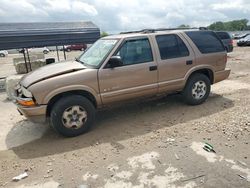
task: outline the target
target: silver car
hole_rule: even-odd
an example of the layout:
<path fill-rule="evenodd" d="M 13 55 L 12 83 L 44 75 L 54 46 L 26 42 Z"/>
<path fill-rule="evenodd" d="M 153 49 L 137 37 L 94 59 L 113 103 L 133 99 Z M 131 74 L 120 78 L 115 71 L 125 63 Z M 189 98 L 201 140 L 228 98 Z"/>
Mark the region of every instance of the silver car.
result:
<path fill-rule="evenodd" d="M 0 50 L 0 57 L 6 57 L 8 55 L 8 51 L 4 50 Z"/>

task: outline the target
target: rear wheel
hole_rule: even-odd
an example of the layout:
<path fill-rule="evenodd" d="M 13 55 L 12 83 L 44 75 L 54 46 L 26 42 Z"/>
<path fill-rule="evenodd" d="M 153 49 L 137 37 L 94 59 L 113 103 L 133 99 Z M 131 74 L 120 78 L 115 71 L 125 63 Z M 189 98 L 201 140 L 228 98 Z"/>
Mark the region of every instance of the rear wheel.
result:
<path fill-rule="evenodd" d="M 0 57 L 5 57 L 5 54 L 1 53 L 0 52 Z"/>
<path fill-rule="evenodd" d="M 84 48 L 79 49 L 82 51 L 84 51 Z"/>
<path fill-rule="evenodd" d="M 44 54 L 48 54 L 48 51 L 46 50 L 43 51 Z"/>
<path fill-rule="evenodd" d="M 66 51 L 69 52 L 72 50 L 69 48 L 67 48 Z"/>
<path fill-rule="evenodd" d="M 186 103 L 190 105 L 198 105 L 204 102 L 208 97 L 210 92 L 211 86 L 210 80 L 209 79 L 206 75 L 198 73 L 197 73 L 193 75 L 192 75 L 187 82 L 187 83 L 183 91 L 183 97 Z"/>
<path fill-rule="evenodd" d="M 74 95 L 70 96 L 64 97 L 62 99 L 55 103 L 53 107 L 50 115 L 51 125 L 55 130 L 64 136 L 69 137 L 77 136 L 86 132 L 87 132 L 93 123 L 95 118 L 95 109 L 92 103 L 86 98 L 82 96 L 78 95 Z"/>

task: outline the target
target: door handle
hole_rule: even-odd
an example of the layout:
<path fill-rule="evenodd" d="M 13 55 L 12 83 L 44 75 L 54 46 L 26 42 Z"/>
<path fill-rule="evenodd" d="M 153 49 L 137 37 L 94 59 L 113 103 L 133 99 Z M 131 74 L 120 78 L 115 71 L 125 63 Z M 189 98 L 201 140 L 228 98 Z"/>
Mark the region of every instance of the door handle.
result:
<path fill-rule="evenodd" d="M 190 65 L 194 63 L 193 62 L 192 60 L 187 60 L 186 63 L 186 65 Z"/>
<path fill-rule="evenodd" d="M 157 66 L 150 66 L 149 69 L 149 71 L 153 71 L 157 70 Z"/>

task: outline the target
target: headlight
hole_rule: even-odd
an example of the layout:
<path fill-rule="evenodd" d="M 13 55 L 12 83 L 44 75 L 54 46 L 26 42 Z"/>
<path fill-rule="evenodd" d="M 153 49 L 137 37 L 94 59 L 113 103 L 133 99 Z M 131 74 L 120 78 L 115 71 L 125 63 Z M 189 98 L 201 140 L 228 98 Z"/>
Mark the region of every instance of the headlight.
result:
<path fill-rule="evenodd" d="M 22 93 L 25 97 L 32 98 L 32 96 L 33 98 L 32 93 L 22 86 L 21 87 Z"/>

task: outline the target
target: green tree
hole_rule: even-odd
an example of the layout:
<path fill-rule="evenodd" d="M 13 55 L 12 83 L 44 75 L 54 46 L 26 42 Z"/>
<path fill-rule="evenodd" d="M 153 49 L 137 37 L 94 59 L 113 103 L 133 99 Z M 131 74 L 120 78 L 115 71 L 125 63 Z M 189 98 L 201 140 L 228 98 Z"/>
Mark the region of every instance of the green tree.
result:
<path fill-rule="evenodd" d="M 101 33 L 101 37 L 105 37 L 109 35 L 107 32 L 103 31 Z"/>
<path fill-rule="evenodd" d="M 250 30 L 250 25 L 247 25 L 246 29 L 244 30 Z"/>
<path fill-rule="evenodd" d="M 212 24 L 209 26 L 207 27 L 211 30 L 215 30 L 220 31 L 225 30 L 225 28 L 224 23 L 219 21 L 220 22 L 216 22 Z"/>
<path fill-rule="evenodd" d="M 188 25 L 182 24 L 177 27 L 179 28 L 190 28 L 190 26 Z"/>
<path fill-rule="evenodd" d="M 247 25 L 248 21 L 247 19 L 243 19 L 239 20 L 235 20 L 227 22 L 222 22 L 220 21 L 213 23 L 207 27 L 211 30 L 222 31 L 222 30 L 227 31 L 238 31 L 245 30 L 247 29 Z"/>

